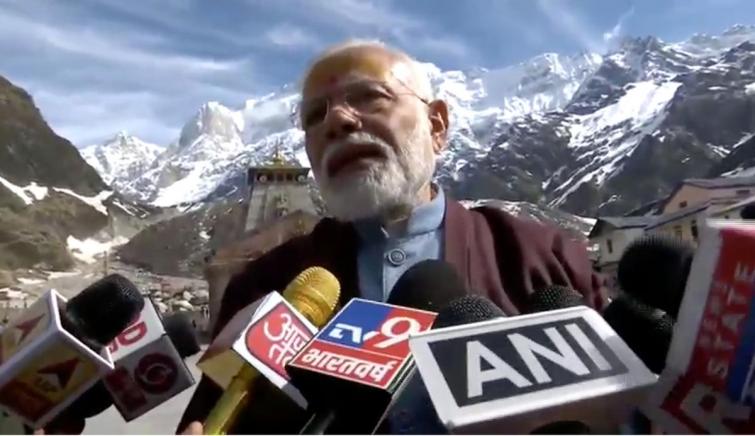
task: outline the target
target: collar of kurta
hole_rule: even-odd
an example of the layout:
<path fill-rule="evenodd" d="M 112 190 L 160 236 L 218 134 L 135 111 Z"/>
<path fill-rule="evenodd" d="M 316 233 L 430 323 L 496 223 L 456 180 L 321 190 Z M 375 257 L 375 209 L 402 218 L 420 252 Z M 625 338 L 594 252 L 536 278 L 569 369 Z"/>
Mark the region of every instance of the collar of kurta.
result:
<path fill-rule="evenodd" d="M 392 236 L 400 239 L 409 238 L 419 235 L 436 231 L 443 225 L 446 207 L 446 199 L 442 188 L 434 184 L 432 189 L 435 193 L 434 198 L 429 202 L 421 205 L 414 210 L 403 227 L 402 232 Z M 379 219 L 372 218 L 355 221 L 353 225 L 362 243 L 369 243 L 383 241 L 391 238 L 390 234 L 383 226 Z"/>
<path fill-rule="evenodd" d="M 339 222 L 332 219 L 327 219 L 327 223 L 320 233 L 320 238 L 316 237 L 314 242 L 317 250 L 318 264 L 334 272 L 341 280 L 343 302 L 348 301 L 349 298 L 358 296 L 357 258 L 361 237 L 355 224 Z M 468 210 L 447 195 L 443 195 L 438 201 L 438 195 L 428 206 L 428 214 L 437 217 L 437 211 L 433 212 L 439 205 L 443 206 L 442 223 L 444 247 L 443 252 L 444 260 L 454 266 L 460 276 L 465 280 L 468 287 L 472 286 L 471 280 L 470 247 L 472 236 L 473 226 L 472 219 Z"/>

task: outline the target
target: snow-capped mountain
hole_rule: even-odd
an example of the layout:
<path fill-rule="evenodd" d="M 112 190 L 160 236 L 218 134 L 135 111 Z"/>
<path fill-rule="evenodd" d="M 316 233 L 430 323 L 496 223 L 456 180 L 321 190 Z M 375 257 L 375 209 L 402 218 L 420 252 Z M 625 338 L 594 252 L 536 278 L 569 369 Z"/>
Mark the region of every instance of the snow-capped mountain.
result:
<path fill-rule="evenodd" d="M 81 149 L 80 153 L 87 163 L 97 171 L 105 182 L 118 192 L 126 187 L 124 182 L 139 176 L 150 166 L 165 149 L 157 145 L 145 142 L 121 130 L 112 139 L 100 145 L 94 145 Z"/>
<path fill-rule="evenodd" d="M 267 162 L 277 146 L 286 158 L 309 165 L 303 147 L 303 133 L 292 125 L 291 116 L 299 97 L 295 90 L 286 85 L 279 92 L 248 101 L 238 110 L 232 110 L 216 102 L 210 102 L 202 106 L 183 128 L 179 137 L 156 162 L 142 155 L 133 158 L 148 168 L 136 179 L 133 172 L 124 171 L 120 174 L 108 173 L 107 180 L 127 197 L 157 206 L 166 207 L 230 195 L 244 184 L 246 167 Z M 475 160 L 477 152 L 486 153 L 491 141 L 507 123 L 531 112 L 540 112 L 557 109 L 566 105 L 583 80 L 598 68 L 602 60 L 599 55 L 583 54 L 571 57 L 549 53 L 542 55 L 518 65 L 495 70 L 477 69 L 470 72 L 442 71 L 432 64 L 422 64 L 438 96 L 447 100 L 453 108 L 451 123 L 454 127 L 449 155 L 473 153 L 469 158 Z M 111 145 L 105 145 L 98 150 L 107 150 Z"/>
<path fill-rule="evenodd" d="M 451 108 L 450 145 L 439 161 L 438 180 L 460 198 L 495 198 L 546 204 L 583 215 L 624 212 L 665 194 L 682 178 L 748 171 L 747 162 L 736 160 L 745 152 L 732 153 L 755 129 L 755 26 L 735 26 L 718 36 L 697 35 L 684 42 L 668 43 L 652 37 L 626 39 L 616 51 L 603 55 L 584 53 L 573 56 L 544 54 L 517 65 L 492 70 L 442 71 L 432 64 L 423 64 L 438 97 L 448 101 Z M 307 165 L 302 132 L 294 128 L 289 119 L 298 98 L 296 91 L 288 85 L 275 93 L 248 101 L 237 111 L 216 103 L 206 103 L 184 127 L 179 138 L 136 179 L 132 174 L 113 174 L 113 183 L 124 196 L 157 206 L 173 206 L 235 195 L 244 184 L 246 167 L 266 162 L 278 146 L 285 157 Z M 716 172 L 723 165 L 727 171 Z"/>

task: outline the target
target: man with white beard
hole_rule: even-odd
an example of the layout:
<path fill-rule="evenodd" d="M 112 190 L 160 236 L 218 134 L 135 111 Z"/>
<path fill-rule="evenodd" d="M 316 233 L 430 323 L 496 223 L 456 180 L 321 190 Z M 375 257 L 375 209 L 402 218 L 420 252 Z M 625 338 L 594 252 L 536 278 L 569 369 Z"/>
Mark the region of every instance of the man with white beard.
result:
<path fill-rule="evenodd" d="M 601 310 L 606 303 L 601 278 L 593 272 L 585 248 L 553 227 L 518 218 L 493 208 L 464 209 L 459 203 L 447 197 L 442 188 L 432 182 L 436 159 L 446 146 L 449 120 L 447 103 L 434 97 L 431 85 L 415 61 L 406 54 L 377 43 L 355 41 L 332 47 L 316 59 L 305 75 L 297 119 L 305 134 L 305 145 L 312 169 L 331 217 L 323 218 L 310 234 L 291 240 L 253 261 L 228 284 L 214 331 L 215 336 L 235 313 L 271 290 L 280 290 L 301 271 L 310 266 L 324 266 L 338 278 L 342 286 L 341 306 L 354 296 L 385 302 L 402 272 L 424 259 L 442 259 L 453 265 L 469 289 L 488 297 L 508 315 L 520 314 L 530 294 L 546 285 L 563 285 L 583 293 L 586 304 Z M 308 416 L 283 394 L 261 382 L 253 396 L 262 400 L 244 412 L 233 433 L 298 433 Z M 200 383 L 180 423 L 179 432 L 200 434 L 206 417 L 222 391 L 205 377 Z M 399 416 L 390 431 L 399 432 L 423 432 Z"/>

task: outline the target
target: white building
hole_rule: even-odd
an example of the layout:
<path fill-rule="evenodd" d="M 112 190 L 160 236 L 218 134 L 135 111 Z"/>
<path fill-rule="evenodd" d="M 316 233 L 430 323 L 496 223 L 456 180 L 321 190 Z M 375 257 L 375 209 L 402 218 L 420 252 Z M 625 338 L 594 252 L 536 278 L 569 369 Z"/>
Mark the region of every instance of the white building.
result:
<path fill-rule="evenodd" d="M 655 217 L 651 216 L 633 216 L 629 217 L 599 217 L 588 236 L 591 243 L 597 245 L 598 251 L 595 265 L 598 270 L 607 276 L 609 289 L 616 290 L 616 271 L 618 262 L 627 246 L 634 240 L 643 235 L 645 227 L 651 223 Z"/>

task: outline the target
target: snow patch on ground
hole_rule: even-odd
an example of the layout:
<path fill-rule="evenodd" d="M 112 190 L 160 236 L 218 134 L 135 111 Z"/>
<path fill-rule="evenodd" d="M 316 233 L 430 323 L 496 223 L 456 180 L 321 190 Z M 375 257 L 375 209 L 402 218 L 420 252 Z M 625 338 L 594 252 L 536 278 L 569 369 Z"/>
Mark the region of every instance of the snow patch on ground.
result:
<path fill-rule="evenodd" d="M 34 182 L 25 187 L 18 186 L 5 179 L 0 176 L 0 183 L 24 201 L 25 205 L 29 205 L 36 201 L 44 200 L 48 193 L 48 188 L 41 186 Z"/>
<path fill-rule="evenodd" d="M 93 263 L 97 261 L 97 257 L 104 254 L 116 246 L 125 244 L 128 240 L 122 237 L 119 237 L 107 242 L 102 242 L 91 238 L 83 240 L 80 240 L 72 236 L 67 237 L 67 246 L 72 255 L 82 262 L 89 263 Z"/>
<path fill-rule="evenodd" d="M 54 190 L 74 197 L 92 207 L 99 212 L 105 215 L 109 214 L 108 213 L 107 209 L 103 203 L 108 197 L 114 193 L 111 191 L 103 191 L 93 197 L 86 197 L 79 194 L 69 189 L 63 188 L 56 188 L 55 186 Z"/>

